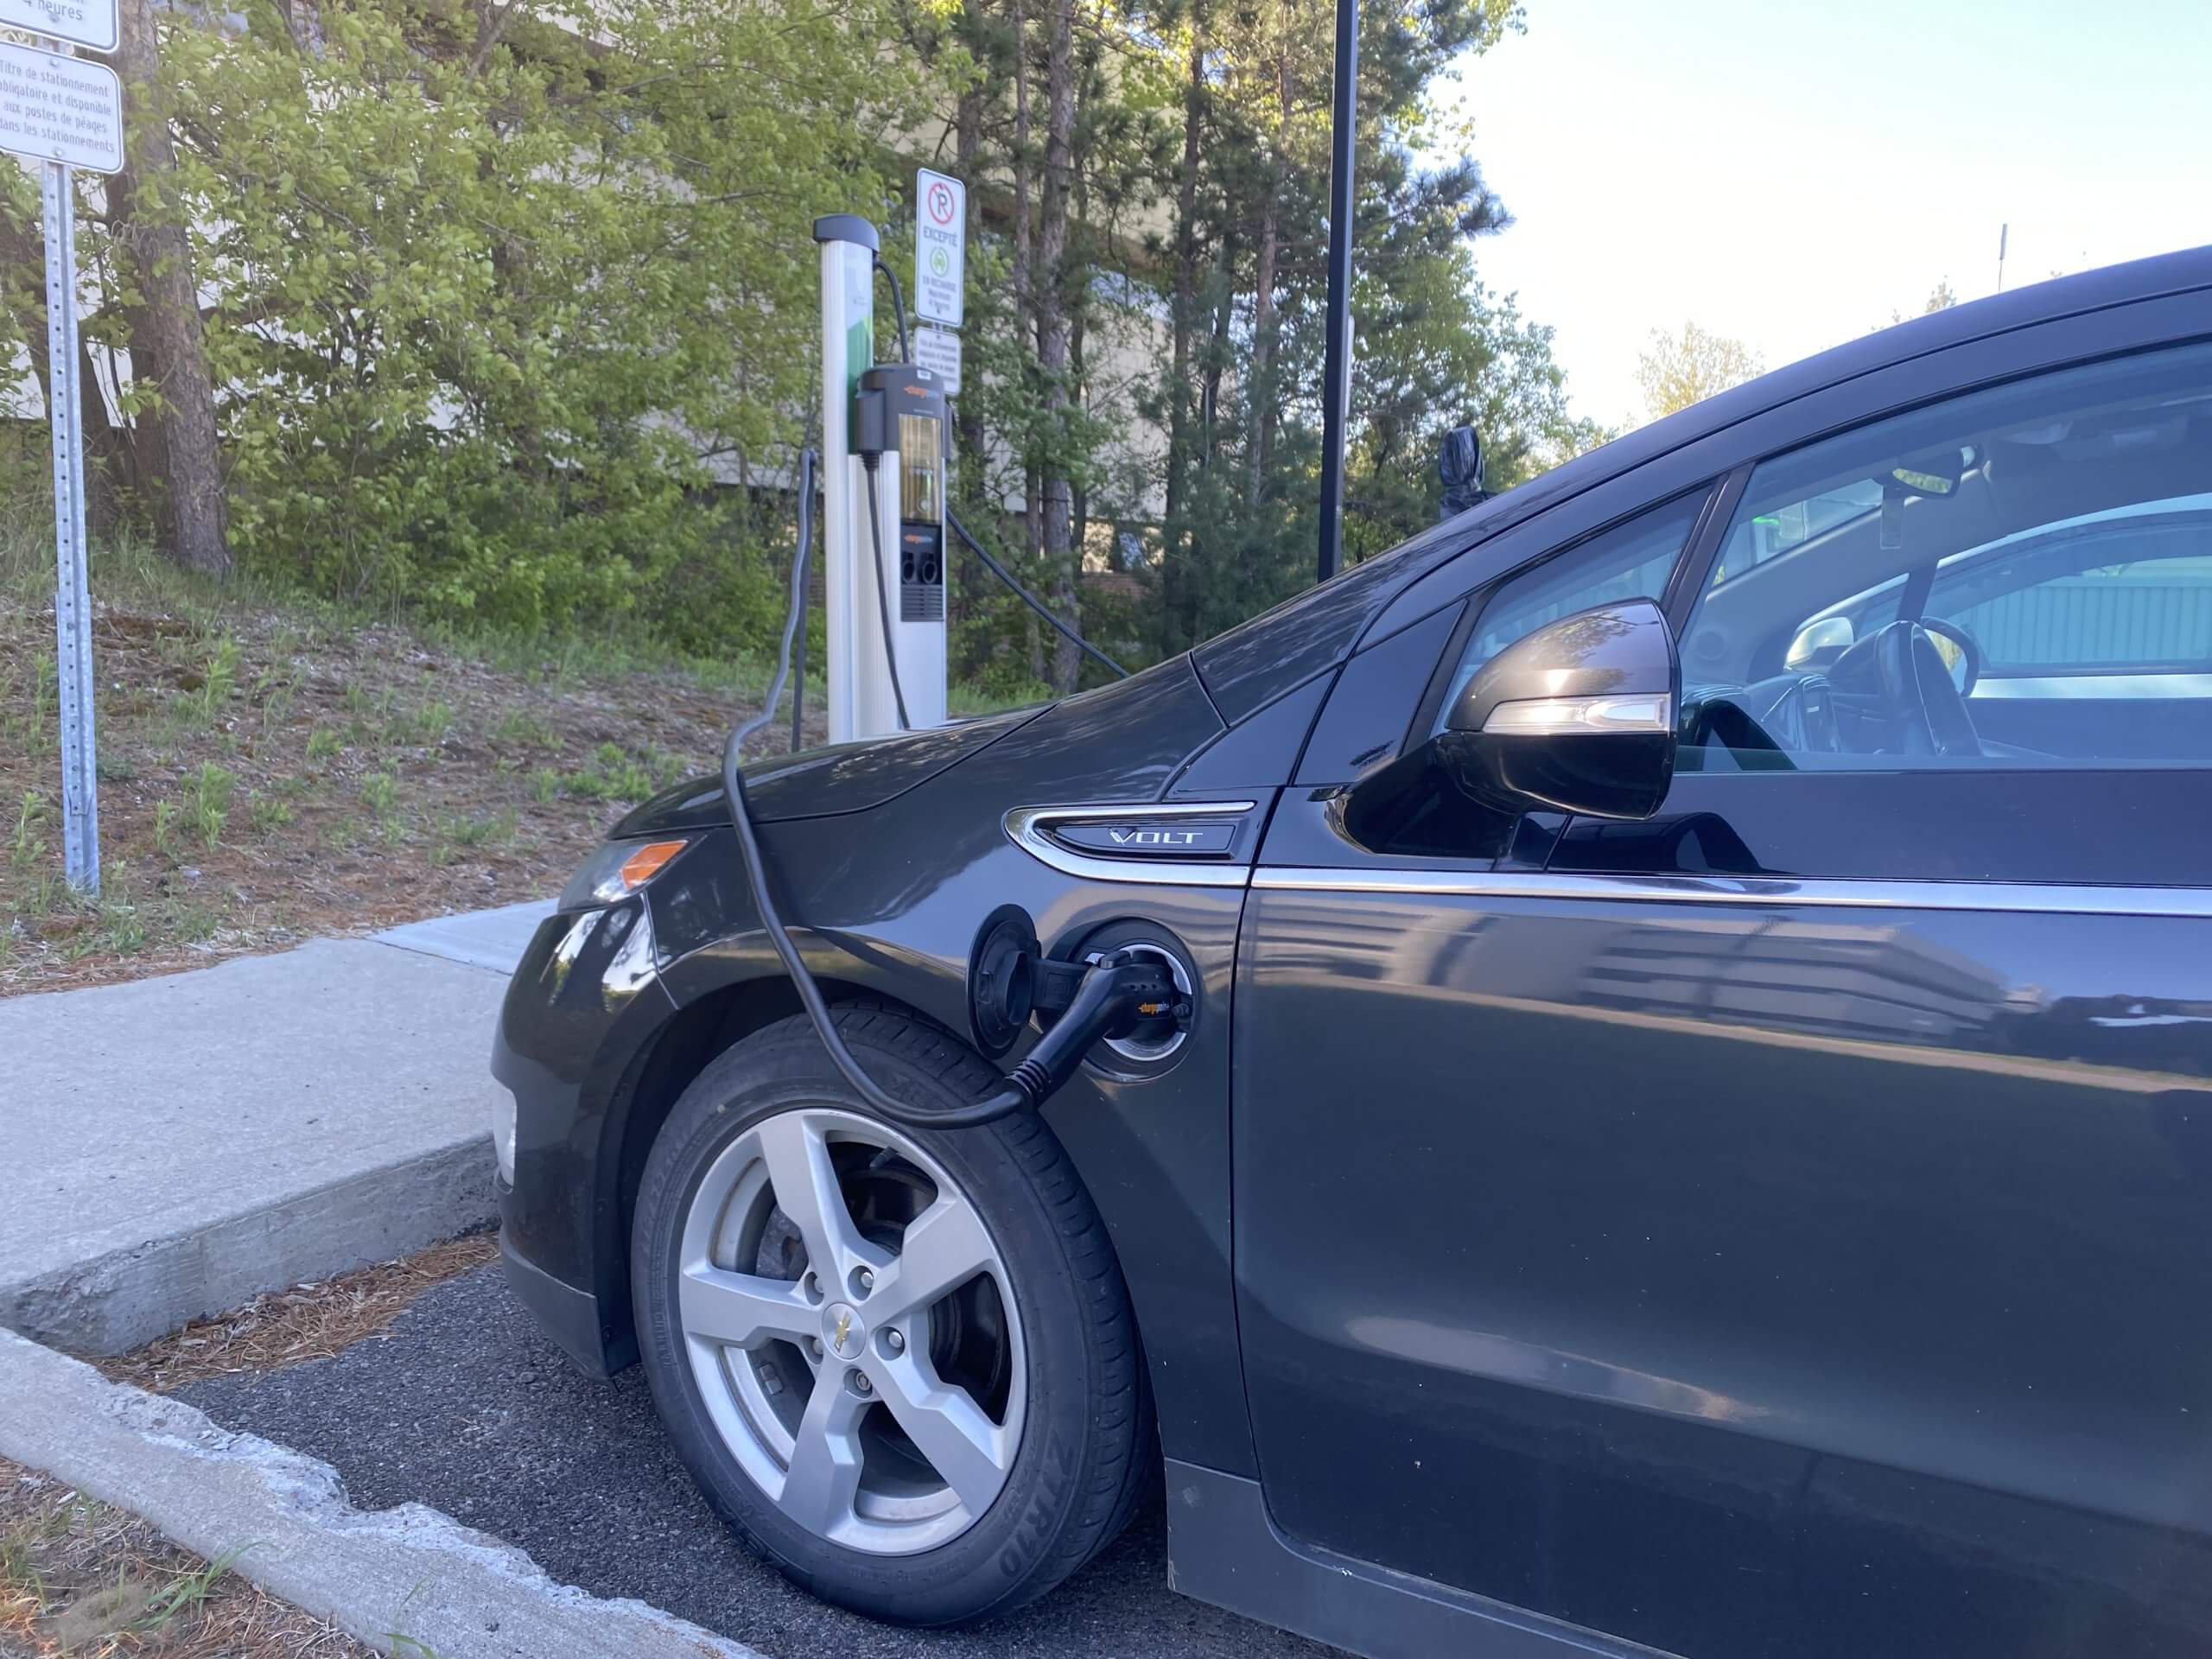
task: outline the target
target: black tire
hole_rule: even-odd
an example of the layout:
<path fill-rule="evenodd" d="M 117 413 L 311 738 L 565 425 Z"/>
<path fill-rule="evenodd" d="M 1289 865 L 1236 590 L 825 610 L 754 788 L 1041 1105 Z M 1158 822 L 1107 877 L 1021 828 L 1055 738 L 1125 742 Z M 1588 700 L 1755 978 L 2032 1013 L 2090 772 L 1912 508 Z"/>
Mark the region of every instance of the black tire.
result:
<path fill-rule="evenodd" d="M 1101 1217 L 1058 1138 L 1035 1115 L 1020 1114 L 975 1129 L 914 1135 L 957 1183 L 998 1243 L 1025 1337 L 1027 1401 L 1020 1442 L 998 1499 L 964 1532 L 936 1548 L 905 1556 L 868 1554 L 830 1542 L 795 1523 L 746 1472 L 711 1424 L 685 1352 L 676 1307 L 676 1248 L 692 1194 L 717 1154 L 757 1121 L 793 1106 L 825 1104 L 873 1117 L 836 1071 L 804 1015 L 766 1028 L 720 1055 L 679 1097 L 649 1155 L 636 1200 L 631 1271 L 641 1352 L 660 1420 L 699 1487 L 721 1516 L 796 1583 L 827 1600 L 887 1621 L 925 1626 L 968 1623 L 1007 1613 L 1043 1595 L 1076 1572 L 1124 1527 L 1159 1467 L 1151 1400 L 1128 1292 Z M 898 1009 L 858 1005 L 836 1010 L 839 1033 L 879 1087 L 919 1107 L 966 1104 L 1001 1087 L 998 1071 L 943 1029 Z"/>

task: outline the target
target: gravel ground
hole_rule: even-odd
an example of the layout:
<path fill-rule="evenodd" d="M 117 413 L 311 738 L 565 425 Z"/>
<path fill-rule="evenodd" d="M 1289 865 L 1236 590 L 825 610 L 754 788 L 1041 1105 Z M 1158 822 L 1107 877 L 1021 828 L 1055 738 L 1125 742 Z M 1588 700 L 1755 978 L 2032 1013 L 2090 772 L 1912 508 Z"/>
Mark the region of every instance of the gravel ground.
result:
<path fill-rule="evenodd" d="M 918 1633 L 879 1624 L 811 1599 L 752 1555 L 714 1517 L 660 1433 L 639 1368 L 603 1384 L 582 1377 L 536 1328 L 493 1265 L 477 1269 L 427 1293 L 378 1340 L 273 1373 L 203 1379 L 176 1390 L 224 1426 L 256 1433 L 333 1463 L 358 1506 L 372 1510 L 416 1499 L 524 1548 L 555 1577 L 605 1596 L 632 1596 L 758 1648 L 772 1659 L 865 1659 L 865 1656 L 1238 1656 L 1240 1659 L 1332 1659 L 1336 1651 L 1173 1594 L 1166 1586 L 1164 1512 L 1155 1504 L 1099 1560 L 1040 1605 L 975 1631 Z"/>

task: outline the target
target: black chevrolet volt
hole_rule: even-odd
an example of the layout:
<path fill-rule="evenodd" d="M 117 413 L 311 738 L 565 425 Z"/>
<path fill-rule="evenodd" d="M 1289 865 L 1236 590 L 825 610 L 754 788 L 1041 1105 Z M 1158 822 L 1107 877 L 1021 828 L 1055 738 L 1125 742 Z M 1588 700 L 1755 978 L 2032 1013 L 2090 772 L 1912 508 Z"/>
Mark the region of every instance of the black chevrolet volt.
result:
<path fill-rule="evenodd" d="M 779 759 L 669 791 L 620 822 L 534 939 L 506 997 L 493 1063 L 512 1100 L 496 1128 L 506 1271 L 552 1338 L 598 1375 L 642 1361 L 668 1434 L 720 1515 L 791 1577 L 830 1601 L 917 1625 L 982 1620 L 1048 1592 L 1108 1543 L 1163 1473 L 1174 1588 L 1367 1655 L 2202 1656 L 2212 1650 L 2212 248 L 2062 279 L 1919 319 L 1740 386 L 1494 498 L 1181 658 L 1048 707 Z"/>

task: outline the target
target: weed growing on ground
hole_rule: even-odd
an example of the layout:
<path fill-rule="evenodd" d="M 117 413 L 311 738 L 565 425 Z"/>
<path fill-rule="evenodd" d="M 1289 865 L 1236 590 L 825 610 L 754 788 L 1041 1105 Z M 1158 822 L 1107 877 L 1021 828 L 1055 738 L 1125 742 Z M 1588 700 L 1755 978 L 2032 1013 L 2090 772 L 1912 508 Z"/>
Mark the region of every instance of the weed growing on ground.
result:
<path fill-rule="evenodd" d="M 257 791 L 249 798 L 249 817 L 253 828 L 257 834 L 265 835 L 293 821 L 295 815 L 293 808 L 285 801 Z"/>
<path fill-rule="evenodd" d="M 312 762 L 327 759 L 339 753 L 343 746 L 339 734 L 331 728 L 318 726 L 310 732 L 306 748 L 306 758 Z"/>
<path fill-rule="evenodd" d="M 166 857 L 175 857 L 176 849 L 175 828 L 178 810 L 175 802 L 165 800 L 156 803 L 154 811 L 154 842 L 156 850 Z"/>
<path fill-rule="evenodd" d="M 296 664 L 278 661 L 265 667 L 257 680 L 255 692 L 259 702 L 264 728 L 288 721 L 294 705 L 302 675 Z"/>
<path fill-rule="evenodd" d="M 201 671 L 201 684 L 187 700 L 187 707 L 202 728 L 215 726 L 235 689 L 240 652 L 236 640 L 226 634 L 217 639 Z"/>
<path fill-rule="evenodd" d="M 441 745 L 452 730 L 455 722 L 454 713 L 450 705 L 442 701 L 434 701 L 417 709 L 398 723 L 398 731 L 403 736 L 422 746 L 434 747 Z"/>
<path fill-rule="evenodd" d="M 558 732 L 542 717 L 528 710 L 512 709 L 502 717 L 494 730 L 493 736 L 498 745 L 506 748 L 537 747 L 557 747 L 560 741 Z"/>
<path fill-rule="evenodd" d="M 373 817 L 379 830 L 388 840 L 396 837 L 399 829 L 396 811 L 398 796 L 397 776 L 389 771 L 369 773 L 362 779 L 359 789 L 359 798 Z"/>
<path fill-rule="evenodd" d="M 512 839 L 517 825 L 518 815 L 512 807 L 493 814 L 474 817 L 448 817 L 442 822 L 441 833 L 458 846 L 473 847 Z"/>
<path fill-rule="evenodd" d="M 10 842 L 10 860 L 18 869 L 28 869 L 45 854 L 46 843 L 38 830 L 48 817 L 48 803 L 45 796 L 38 790 L 24 791 L 19 804 L 16 823 Z"/>
<path fill-rule="evenodd" d="M 601 745 L 583 770 L 562 779 L 566 792 L 574 797 L 609 802 L 629 803 L 640 801 L 684 776 L 692 767 L 683 759 L 656 750 L 642 760 L 626 753 L 616 743 L 607 742 Z"/>
<path fill-rule="evenodd" d="M 207 761 L 184 779 L 183 804 L 186 825 L 211 850 L 218 845 L 229 815 L 231 799 L 237 776 L 215 762 Z"/>

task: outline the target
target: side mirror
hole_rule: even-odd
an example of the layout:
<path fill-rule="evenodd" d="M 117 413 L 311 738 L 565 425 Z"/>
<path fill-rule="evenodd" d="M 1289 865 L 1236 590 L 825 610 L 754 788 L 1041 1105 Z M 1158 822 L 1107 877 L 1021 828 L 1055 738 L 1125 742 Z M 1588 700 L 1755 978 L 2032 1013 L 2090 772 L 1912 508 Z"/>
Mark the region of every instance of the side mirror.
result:
<path fill-rule="evenodd" d="M 1681 673 L 1676 649 L 1663 614 L 1655 603 L 1640 599 L 1592 608 L 1550 623 L 1501 652 L 1473 676 L 1452 705 L 1435 744 L 1439 757 L 1462 791 L 1481 804 L 1508 812 L 1548 809 L 1608 818 L 1638 819 L 1653 816 L 1668 792 L 1675 764 Z"/>
<path fill-rule="evenodd" d="M 1855 643 L 1855 631 L 1849 617 L 1828 616 L 1807 622 L 1796 635 L 1784 657 L 1784 668 L 1791 671 L 1827 671 Z"/>

